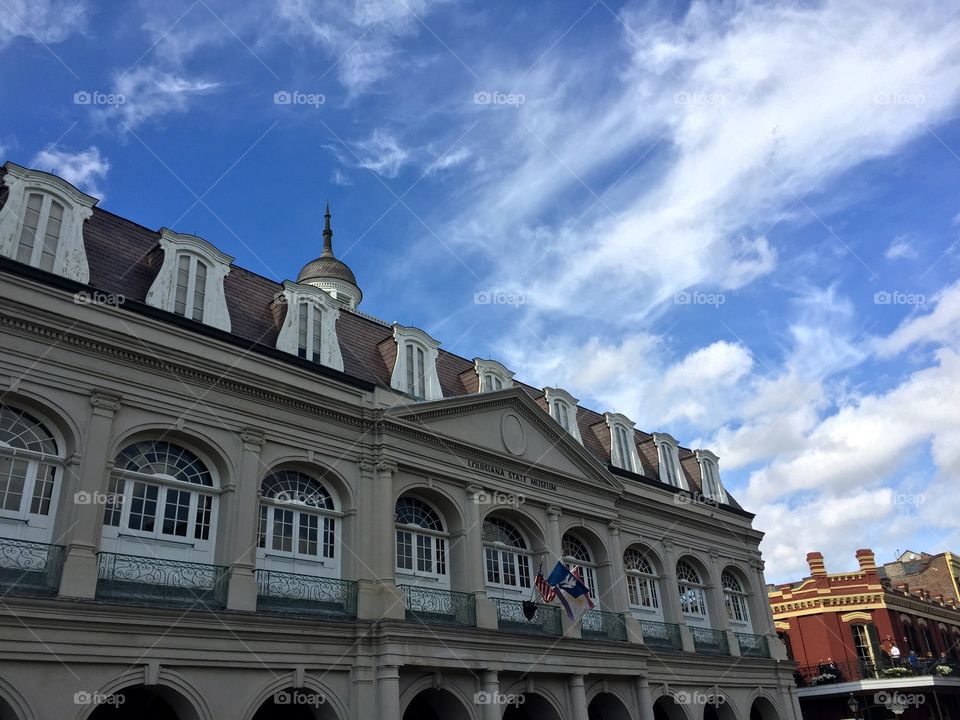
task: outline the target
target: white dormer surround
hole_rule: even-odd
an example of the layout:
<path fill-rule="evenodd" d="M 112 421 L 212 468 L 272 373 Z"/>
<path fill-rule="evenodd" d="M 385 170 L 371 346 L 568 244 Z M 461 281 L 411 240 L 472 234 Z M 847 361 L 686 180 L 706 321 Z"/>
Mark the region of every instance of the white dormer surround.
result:
<path fill-rule="evenodd" d="M 419 400 L 437 400 L 443 398 L 437 371 L 438 350 L 440 343 L 418 328 L 402 326 L 396 323 L 392 326 L 397 347 L 397 355 L 391 379 L 391 387 L 408 394 Z"/>
<path fill-rule="evenodd" d="M 276 348 L 322 365 L 343 371 L 343 360 L 335 327 L 340 313 L 337 302 L 323 289 L 313 286 L 284 281 L 282 294 L 275 301 L 286 305 L 286 313 L 277 338 Z"/>
<path fill-rule="evenodd" d="M 680 464 L 678 450 L 678 443 L 671 435 L 664 433 L 653 433 L 653 440 L 658 450 L 660 482 L 689 491 L 689 487 L 683 474 Z"/>
<path fill-rule="evenodd" d="M 229 272 L 233 258 L 221 252 L 208 242 L 194 235 L 176 233 L 166 228 L 161 228 L 160 246 L 163 252 L 163 260 L 159 271 L 145 298 L 146 304 L 192 319 L 228 332 L 232 329 L 224 291 L 224 278 Z"/>
<path fill-rule="evenodd" d="M 510 372 L 507 368 L 497 361 L 478 358 L 474 358 L 474 362 L 475 370 L 479 380 L 479 393 L 488 392 L 511 388 L 513 385 L 512 379 L 515 373 Z"/>
<path fill-rule="evenodd" d="M 577 410 L 579 401 L 563 389 L 546 387 L 544 391 L 550 415 L 561 427 L 582 444 L 582 440 L 577 420 Z"/>
<path fill-rule="evenodd" d="M 611 441 L 611 463 L 616 467 L 638 474 L 643 474 L 643 469 L 635 441 L 635 425 L 625 416 L 619 413 L 605 413 L 604 417 L 610 431 Z"/>
<path fill-rule="evenodd" d="M 4 183 L 9 189 L 8 198 L 0 214 L 0 254 L 31 266 L 83 283 L 89 282 L 89 271 L 83 239 L 83 222 L 91 216 L 98 199 L 85 194 L 59 177 L 39 171 L 27 169 L 7 161 Z"/>
<path fill-rule="evenodd" d="M 701 485 L 703 494 L 708 497 L 721 503 L 727 503 L 726 493 L 721 483 L 719 471 L 719 457 L 711 451 L 703 449 L 695 450 L 695 454 L 701 469 Z"/>

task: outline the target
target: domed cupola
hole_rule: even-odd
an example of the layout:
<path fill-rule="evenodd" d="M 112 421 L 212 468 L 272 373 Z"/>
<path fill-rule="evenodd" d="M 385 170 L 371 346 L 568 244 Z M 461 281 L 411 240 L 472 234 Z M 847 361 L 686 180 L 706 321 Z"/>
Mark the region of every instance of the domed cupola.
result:
<path fill-rule="evenodd" d="M 325 223 L 323 233 L 323 249 L 320 256 L 303 267 L 297 278 L 298 283 L 313 285 L 323 290 L 340 303 L 352 309 L 358 306 L 362 298 L 362 293 L 357 284 L 355 275 L 347 265 L 335 257 L 332 248 L 331 214 L 327 203 L 325 213 Z"/>

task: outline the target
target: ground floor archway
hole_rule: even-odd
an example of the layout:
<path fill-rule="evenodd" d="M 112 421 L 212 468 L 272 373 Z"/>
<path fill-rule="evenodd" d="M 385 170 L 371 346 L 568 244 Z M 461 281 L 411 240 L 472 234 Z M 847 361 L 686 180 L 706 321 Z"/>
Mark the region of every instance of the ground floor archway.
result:
<path fill-rule="evenodd" d="M 688 720 L 688 716 L 682 705 L 679 704 L 673 697 L 667 696 L 662 696 L 654 702 L 654 720 Z"/>
<path fill-rule="evenodd" d="M 503 720 L 560 720 L 560 716 L 549 701 L 542 696 L 535 693 L 524 693 L 516 698 L 517 702 L 507 706 L 503 716 Z"/>
<path fill-rule="evenodd" d="M 711 702 L 704 706 L 703 720 L 737 720 L 737 716 L 735 712 L 726 702 L 722 695 L 717 697 L 715 702 L 711 696 Z"/>
<path fill-rule="evenodd" d="M 753 701 L 750 711 L 750 720 L 780 720 L 780 716 L 772 702 L 768 698 L 762 697 L 758 697 Z"/>
<path fill-rule="evenodd" d="M 450 692 L 440 689 L 431 689 L 422 690 L 411 700 L 404 713 L 403 720 L 470 720 L 470 715 L 459 699 Z"/>
<path fill-rule="evenodd" d="M 252 720 L 338 720 L 337 714 L 328 703 L 328 699 L 321 693 L 309 688 L 288 688 L 275 692 L 262 702 Z"/>
<path fill-rule="evenodd" d="M 631 720 L 631 715 L 629 710 L 618 697 L 610 693 L 599 693 L 590 702 L 588 708 L 588 714 L 589 720 Z"/>
<path fill-rule="evenodd" d="M 108 695 L 92 695 L 88 698 L 81 698 L 97 706 L 89 716 L 89 720 L 199 720 L 199 716 L 190 702 L 176 691 L 162 686 L 129 686 L 116 691 Z"/>

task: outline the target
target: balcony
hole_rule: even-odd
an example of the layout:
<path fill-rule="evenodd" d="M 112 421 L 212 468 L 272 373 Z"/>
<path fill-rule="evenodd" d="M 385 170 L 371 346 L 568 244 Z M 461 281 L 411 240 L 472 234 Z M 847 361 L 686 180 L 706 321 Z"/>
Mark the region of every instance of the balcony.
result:
<path fill-rule="evenodd" d="M 581 620 L 581 634 L 584 639 L 603 640 L 623 642 L 627 642 L 627 635 L 626 624 L 622 615 L 616 613 L 594 610 L 585 614 Z"/>
<path fill-rule="evenodd" d="M 766 636 L 735 632 L 739 647 L 741 656 L 745 657 L 766 658 L 770 658 L 770 652 Z"/>
<path fill-rule="evenodd" d="M 20 595 L 55 595 L 58 590 L 63 562 L 64 550 L 63 546 L 17 540 L 4 538 L 0 538 L 0 588 L 4 594 Z"/>
<path fill-rule="evenodd" d="M 266 612 L 282 614 L 310 615 L 331 618 L 355 618 L 357 613 L 357 582 L 337 579 L 269 570 L 257 570 L 256 574 L 258 589 L 257 610 Z"/>
<path fill-rule="evenodd" d="M 729 648 L 726 633 L 724 631 L 698 627 L 689 627 L 693 640 L 696 653 L 714 655 L 729 655 Z"/>
<path fill-rule="evenodd" d="M 101 552 L 98 556 L 99 568 L 96 598 L 136 603 L 193 607 L 198 606 L 205 609 L 218 609 L 226 606 L 228 571 L 226 567 L 207 564 Z"/>
<path fill-rule="evenodd" d="M 642 638 L 645 645 L 655 650 L 674 652 L 682 652 L 682 641 L 678 624 L 646 620 L 639 620 Z"/>
<path fill-rule="evenodd" d="M 474 594 L 410 585 L 400 585 L 399 588 L 403 591 L 406 610 L 406 619 L 426 624 L 471 627 L 476 627 L 476 607 Z"/>
<path fill-rule="evenodd" d="M 553 636 L 560 636 L 562 632 L 559 608 L 541 604 L 535 604 L 535 612 L 529 621 L 524 613 L 524 602 L 516 600 L 497 598 L 492 598 L 497 610 L 498 624 L 499 629 L 507 631 L 536 635 Z"/>
<path fill-rule="evenodd" d="M 950 659 L 918 659 L 916 666 L 911 664 L 908 659 L 901 657 L 897 664 L 884 658 L 881 663 L 863 660 L 840 662 L 827 661 L 813 666 L 801 666 L 793 673 L 797 687 L 814 687 L 866 680 L 882 680 L 899 681 L 918 678 L 957 678 L 960 674 L 957 661 Z"/>

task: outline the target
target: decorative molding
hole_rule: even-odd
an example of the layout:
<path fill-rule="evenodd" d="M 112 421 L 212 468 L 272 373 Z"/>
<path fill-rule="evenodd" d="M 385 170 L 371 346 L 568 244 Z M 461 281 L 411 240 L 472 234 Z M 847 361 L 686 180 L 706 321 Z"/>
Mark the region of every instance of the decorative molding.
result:
<path fill-rule="evenodd" d="M 548 406 L 548 413 L 561 428 L 562 426 L 554 416 L 554 408 L 558 405 L 562 404 L 568 411 L 568 421 L 569 427 L 564 430 L 579 443 L 582 444 L 583 442 L 579 428 L 578 417 L 578 406 L 579 400 L 566 391 L 558 388 L 546 387 L 542 389 Z"/>
<path fill-rule="evenodd" d="M 615 466 L 639 475 L 645 475 L 644 467 L 636 445 L 635 434 L 635 425 L 631 420 L 621 413 L 609 413 L 604 413 L 604 418 L 610 433 L 610 462 Z M 616 428 L 622 428 L 627 438 L 627 451 L 630 467 L 622 467 L 617 449 L 618 445 Z"/>
<path fill-rule="evenodd" d="M 872 621 L 872 616 L 870 613 L 862 611 L 855 611 L 839 615 L 842 622 L 865 621 Z"/>
<path fill-rule="evenodd" d="M 483 359 L 478 357 L 473 360 L 474 364 L 474 368 L 479 380 L 478 387 L 478 393 L 484 393 L 483 382 L 485 376 L 493 376 L 500 380 L 502 387 L 492 389 L 493 391 L 512 388 L 514 373 L 509 370 L 502 364 L 492 359 Z"/>
<path fill-rule="evenodd" d="M 299 354 L 299 331 L 300 315 L 304 305 L 312 305 L 315 312 L 321 312 L 321 358 L 312 358 L 312 361 L 340 371 L 344 370 L 344 365 L 336 328 L 340 313 L 340 305 L 324 290 L 314 285 L 300 284 L 288 280 L 283 282 L 283 288 L 274 301 L 275 313 L 281 305 L 287 309 L 278 334 L 276 345 L 276 349 L 295 355 Z"/>
<path fill-rule="evenodd" d="M 95 390 L 89 395 L 89 400 L 92 407 L 107 413 L 112 414 L 120 409 L 122 397 L 118 394 L 110 394 Z"/>
<path fill-rule="evenodd" d="M 443 395 L 437 371 L 438 351 L 440 343 L 419 328 L 403 326 L 395 322 L 392 326 L 393 332 L 393 338 L 397 346 L 396 358 L 391 375 L 390 386 L 403 393 L 409 394 L 407 386 L 407 367 L 406 348 L 408 344 L 412 343 L 424 352 L 424 378 L 423 399 L 428 401 L 442 399 Z"/>

